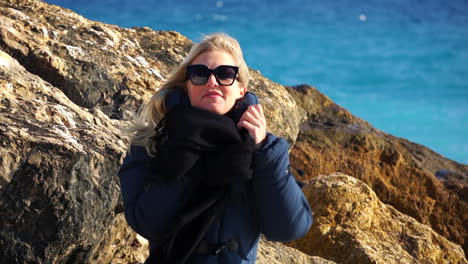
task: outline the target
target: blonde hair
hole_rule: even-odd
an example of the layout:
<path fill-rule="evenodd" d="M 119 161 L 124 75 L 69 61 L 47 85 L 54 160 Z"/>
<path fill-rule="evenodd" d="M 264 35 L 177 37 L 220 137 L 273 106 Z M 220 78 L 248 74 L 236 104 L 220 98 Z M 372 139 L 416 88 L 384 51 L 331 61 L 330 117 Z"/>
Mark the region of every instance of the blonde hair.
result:
<path fill-rule="evenodd" d="M 132 123 L 131 127 L 127 129 L 130 139 L 130 144 L 144 147 L 150 155 L 156 152 L 155 146 L 152 139 L 155 133 L 154 129 L 165 113 L 166 108 L 165 104 L 165 100 L 168 94 L 177 90 L 181 90 L 185 92 L 186 88 L 186 68 L 203 52 L 216 50 L 226 52 L 232 56 L 237 67 L 239 67 L 238 81 L 242 86 L 247 88 L 249 83 L 249 73 L 247 65 L 244 59 L 241 48 L 237 40 L 224 33 L 216 33 L 204 36 L 201 42 L 193 45 L 187 56 L 174 70 L 168 79 L 162 86 L 138 112 Z"/>

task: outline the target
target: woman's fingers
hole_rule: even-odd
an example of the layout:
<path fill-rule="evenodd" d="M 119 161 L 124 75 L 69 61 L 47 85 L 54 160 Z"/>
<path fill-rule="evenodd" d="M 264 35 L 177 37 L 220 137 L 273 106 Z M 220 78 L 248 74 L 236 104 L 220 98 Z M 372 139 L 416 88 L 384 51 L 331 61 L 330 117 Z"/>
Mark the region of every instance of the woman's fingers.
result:
<path fill-rule="evenodd" d="M 250 112 L 245 113 L 245 114 L 243 119 L 240 120 L 245 121 L 257 127 L 260 127 L 261 123 L 261 121 L 255 115 Z"/>
<path fill-rule="evenodd" d="M 251 137 L 253 138 L 256 144 L 260 143 L 265 139 L 266 135 L 266 120 L 261 105 L 257 104 L 258 105 L 253 105 L 249 106 L 242 116 L 238 124 L 238 127 L 242 127 L 246 129 Z"/>
<path fill-rule="evenodd" d="M 241 118 L 241 120 L 243 120 L 247 121 L 256 126 L 260 126 L 265 125 L 266 122 L 263 113 L 262 109 L 260 105 L 253 105 L 252 107 L 251 105 Z"/>

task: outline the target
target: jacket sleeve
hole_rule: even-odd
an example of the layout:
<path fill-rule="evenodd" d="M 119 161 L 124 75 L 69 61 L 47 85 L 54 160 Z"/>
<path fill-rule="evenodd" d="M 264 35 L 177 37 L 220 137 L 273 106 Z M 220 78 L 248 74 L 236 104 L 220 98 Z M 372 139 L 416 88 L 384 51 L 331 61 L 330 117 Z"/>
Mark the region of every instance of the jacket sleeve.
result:
<path fill-rule="evenodd" d="M 278 241 L 288 241 L 296 239 L 305 235 L 309 229 L 312 223 L 312 216 L 310 207 L 301 189 L 289 170 L 289 162 L 288 143 L 283 139 L 268 133 L 265 145 L 254 154 L 254 176 L 252 182 L 252 195 L 254 198 L 255 209 L 260 230 L 269 240 Z"/>
<path fill-rule="evenodd" d="M 125 216 L 128 224 L 137 233 L 150 240 L 157 241 L 157 235 L 165 231 L 173 219 L 184 203 L 184 185 L 180 181 L 176 181 L 166 184 L 154 184 L 149 187 L 144 184 L 145 175 L 152 173 L 152 169 L 148 165 L 150 158 L 145 149 L 141 147 L 132 146 L 130 151 L 125 158 L 121 167 L 118 173 L 125 212 Z"/>

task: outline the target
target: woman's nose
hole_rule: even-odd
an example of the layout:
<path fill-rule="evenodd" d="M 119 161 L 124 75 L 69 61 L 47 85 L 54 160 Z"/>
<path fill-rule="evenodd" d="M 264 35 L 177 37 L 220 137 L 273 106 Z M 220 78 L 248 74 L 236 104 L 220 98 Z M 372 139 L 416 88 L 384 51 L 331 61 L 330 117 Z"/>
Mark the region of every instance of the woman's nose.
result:
<path fill-rule="evenodd" d="M 211 74 L 210 75 L 208 79 L 207 86 L 219 86 L 218 82 L 217 82 L 216 78 L 213 73 Z"/>

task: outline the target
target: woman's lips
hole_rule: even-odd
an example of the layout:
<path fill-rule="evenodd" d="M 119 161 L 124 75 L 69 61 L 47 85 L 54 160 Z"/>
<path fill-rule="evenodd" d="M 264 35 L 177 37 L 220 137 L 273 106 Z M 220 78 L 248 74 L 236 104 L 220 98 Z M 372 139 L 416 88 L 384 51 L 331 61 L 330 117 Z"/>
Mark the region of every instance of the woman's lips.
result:
<path fill-rule="evenodd" d="M 222 94 L 218 92 L 212 91 L 213 92 L 208 92 L 203 95 L 203 97 L 211 97 L 209 98 L 218 97 L 222 97 Z"/>

